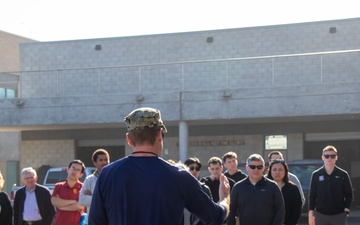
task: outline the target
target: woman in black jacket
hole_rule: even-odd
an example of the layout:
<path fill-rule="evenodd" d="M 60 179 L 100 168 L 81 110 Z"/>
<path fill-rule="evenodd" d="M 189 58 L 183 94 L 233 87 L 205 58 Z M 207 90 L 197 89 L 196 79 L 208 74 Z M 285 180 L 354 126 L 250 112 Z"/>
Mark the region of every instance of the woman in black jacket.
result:
<path fill-rule="evenodd" d="M 302 203 L 300 192 L 297 186 L 289 180 L 288 167 L 284 160 L 274 160 L 271 164 L 267 174 L 267 178 L 273 180 L 277 183 L 280 188 L 283 195 L 284 200 L 285 204 L 285 216 L 284 225 L 296 225 L 301 215 Z"/>
<path fill-rule="evenodd" d="M 13 225 L 12 221 L 13 213 L 11 203 L 7 194 L 7 193 L 1 191 L 1 190 L 3 187 L 5 181 L 4 180 L 1 171 L 0 172 L 0 224 L 3 225 Z"/>

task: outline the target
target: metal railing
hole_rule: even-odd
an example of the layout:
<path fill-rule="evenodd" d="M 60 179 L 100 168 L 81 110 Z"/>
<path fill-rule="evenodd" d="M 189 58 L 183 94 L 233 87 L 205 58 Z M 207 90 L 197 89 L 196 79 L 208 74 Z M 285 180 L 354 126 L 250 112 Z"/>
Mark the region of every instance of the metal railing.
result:
<path fill-rule="evenodd" d="M 343 83 L 360 82 L 360 67 L 359 63 L 360 49 L 350 50 L 278 55 L 234 58 L 202 60 L 126 65 L 103 67 L 94 67 L 29 71 L 20 71 L 20 81 L 17 86 L 19 97 L 72 96 L 151 92 L 155 90 L 159 92 L 164 91 L 186 91 L 221 90 L 243 88 L 270 88 L 276 86 L 284 86 L 305 85 L 329 83 Z M 0 86 L 6 83 L 2 82 Z"/>

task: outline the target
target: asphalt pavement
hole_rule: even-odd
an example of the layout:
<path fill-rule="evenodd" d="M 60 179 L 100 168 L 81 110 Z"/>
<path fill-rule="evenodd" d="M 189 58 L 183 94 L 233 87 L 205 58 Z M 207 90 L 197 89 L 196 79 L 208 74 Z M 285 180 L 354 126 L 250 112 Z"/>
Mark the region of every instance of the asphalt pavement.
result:
<path fill-rule="evenodd" d="M 360 223 L 360 206 L 355 206 L 351 207 L 351 210 L 347 221 L 347 225 L 359 225 Z M 308 225 L 308 221 L 307 214 L 303 213 L 299 221 L 298 225 Z"/>

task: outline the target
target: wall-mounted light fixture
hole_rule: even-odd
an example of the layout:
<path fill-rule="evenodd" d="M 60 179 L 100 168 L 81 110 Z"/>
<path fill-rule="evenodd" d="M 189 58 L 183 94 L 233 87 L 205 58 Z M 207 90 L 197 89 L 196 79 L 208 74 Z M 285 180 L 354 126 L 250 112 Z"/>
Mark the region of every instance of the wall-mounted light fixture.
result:
<path fill-rule="evenodd" d="M 25 104 L 23 100 L 21 99 L 17 99 L 15 100 L 15 104 L 17 107 L 21 107 Z"/>
<path fill-rule="evenodd" d="M 224 90 L 223 93 L 223 97 L 225 98 L 229 98 L 233 95 L 232 94 L 230 90 Z"/>
<path fill-rule="evenodd" d="M 330 27 L 329 32 L 330 33 L 332 33 L 330 34 L 336 33 L 336 27 Z"/>
<path fill-rule="evenodd" d="M 100 51 L 102 47 L 101 45 L 96 45 L 95 48 L 95 50 Z"/>
<path fill-rule="evenodd" d="M 136 97 L 136 101 L 139 102 L 145 101 L 144 100 L 144 96 L 142 95 L 137 95 Z"/>

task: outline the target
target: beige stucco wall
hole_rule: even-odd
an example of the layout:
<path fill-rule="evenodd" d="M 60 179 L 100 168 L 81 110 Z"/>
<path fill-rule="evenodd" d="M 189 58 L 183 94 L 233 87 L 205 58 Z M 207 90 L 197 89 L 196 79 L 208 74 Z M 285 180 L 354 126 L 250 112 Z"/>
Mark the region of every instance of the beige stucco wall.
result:
<path fill-rule="evenodd" d="M 303 159 L 304 149 L 303 144 L 304 146 L 304 141 L 303 134 L 301 133 L 297 133 L 293 134 L 288 134 L 287 137 L 288 144 L 288 148 L 287 152 L 288 152 L 286 160 L 298 160 Z"/>
<path fill-rule="evenodd" d="M 207 161 L 212 157 L 216 156 L 221 158 L 226 152 L 233 151 L 237 153 L 239 163 L 244 163 L 246 159 L 250 154 L 257 153 L 262 154 L 262 135 L 240 135 L 238 136 L 219 136 L 213 137 L 205 136 L 201 136 L 194 138 L 189 138 L 189 148 L 188 157 L 198 157 L 204 166 L 207 165 Z"/>
<path fill-rule="evenodd" d="M 188 157 L 198 157 L 205 166 L 209 158 L 216 156 L 221 158 L 227 151 L 233 151 L 237 153 L 239 163 L 245 163 L 248 156 L 254 153 L 257 153 L 263 156 L 266 161 L 269 151 L 264 151 L 264 142 L 263 135 L 235 135 L 233 136 L 201 136 L 189 138 Z M 48 141 L 21 141 L 21 151 L 20 168 L 27 166 L 31 166 L 36 169 L 42 165 L 49 165 L 53 167 L 62 166 L 67 166 L 70 161 L 74 159 L 75 149 L 75 140 L 52 140 Z M 287 160 L 303 159 L 303 134 L 298 133 L 296 134 L 287 134 L 288 142 L 288 150 L 284 152 L 284 155 Z M 179 160 L 179 154 L 178 137 L 165 137 L 164 142 L 164 150 L 162 156 L 165 159 Z M 125 155 L 131 155 L 132 149 L 125 143 Z"/>
<path fill-rule="evenodd" d="M 7 192 L 10 193 L 10 191 L 6 187 L 9 183 L 13 183 L 14 178 L 16 181 L 16 178 L 12 177 L 7 177 L 7 175 L 12 173 L 12 174 L 17 172 L 15 171 L 7 171 L 7 162 L 11 161 L 15 162 L 19 161 L 20 157 L 20 142 L 21 136 L 20 132 L 0 132 L 0 170 L 2 173 L 4 180 L 5 178 L 5 183 L 3 188 L 2 190 Z"/>
<path fill-rule="evenodd" d="M 20 132 L 0 132 L 0 160 L 3 161 L 7 161 L 12 160 L 10 161 L 15 161 L 19 160 L 20 154 L 20 147 L 19 149 L 20 143 Z"/>
<path fill-rule="evenodd" d="M 74 152 L 75 146 L 75 140 L 47 140 L 45 141 L 22 141 L 21 144 L 20 170 L 25 167 L 32 167 L 36 169 L 42 165 L 49 165 L 52 167 L 60 167 L 67 166 L 74 158 L 75 150 Z"/>
<path fill-rule="evenodd" d="M 0 31 L 0 51 L 1 49 L 0 58 L 0 72 L 11 71 L 19 71 L 19 61 L 20 55 L 19 44 L 25 42 L 33 42 L 34 40 L 16 35 L 12 34 L 2 31 Z"/>
<path fill-rule="evenodd" d="M 227 151 L 233 151 L 237 153 L 239 163 L 245 163 L 247 158 L 252 154 L 256 153 L 262 155 L 267 162 L 267 154 L 271 151 L 264 151 L 264 139 L 263 135 L 235 135 L 233 136 L 201 136 L 189 138 L 188 157 L 198 157 L 205 167 L 206 167 L 208 161 L 211 157 L 216 156 L 221 158 Z M 303 159 L 303 134 L 299 133 L 287 134 L 287 141 L 288 148 L 286 151 L 282 151 L 286 160 L 292 160 Z M 179 160 L 179 155 L 178 138 L 173 138 L 165 137 L 164 142 L 164 150 L 162 156 L 165 159 L 172 159 L 176 161 Z M 132 150 L 127 144 L 126 147 L 126 155 L 130 155 Z"/>

